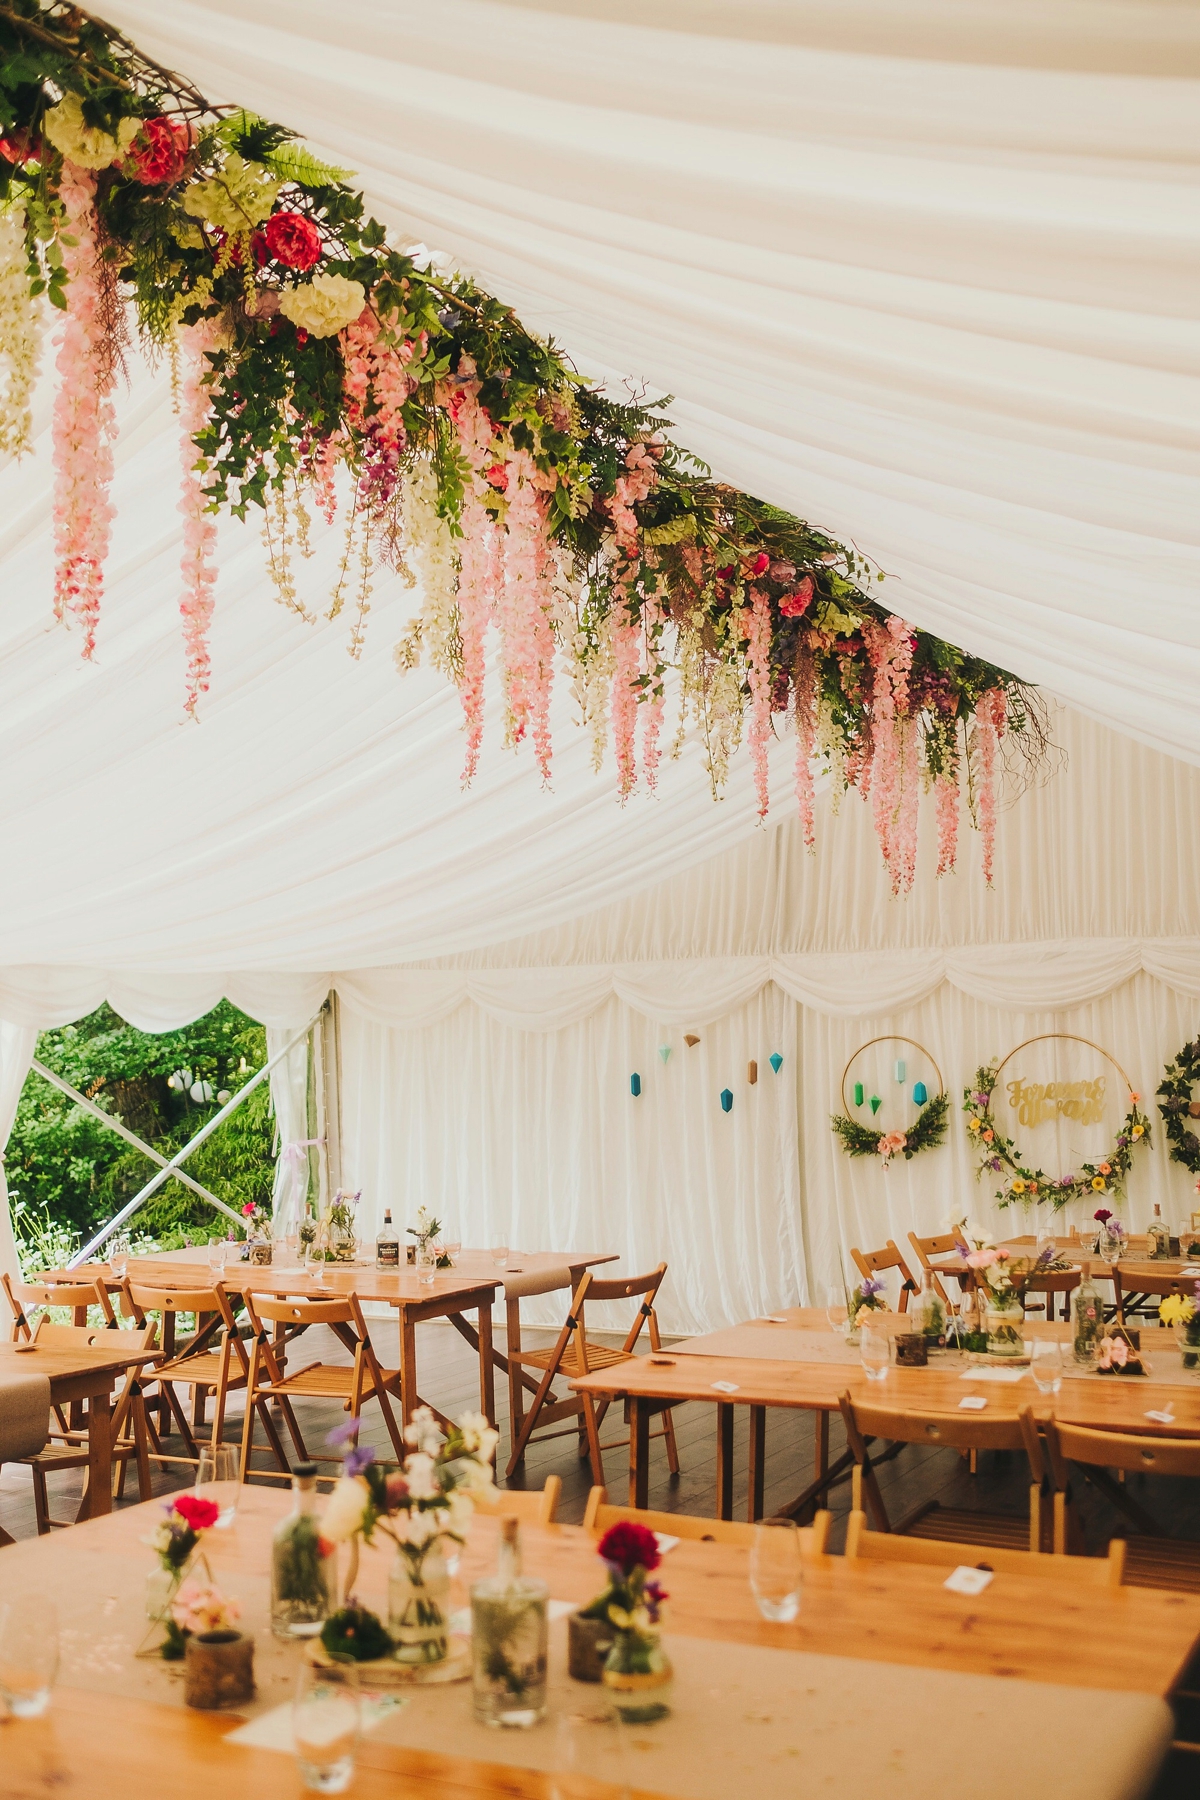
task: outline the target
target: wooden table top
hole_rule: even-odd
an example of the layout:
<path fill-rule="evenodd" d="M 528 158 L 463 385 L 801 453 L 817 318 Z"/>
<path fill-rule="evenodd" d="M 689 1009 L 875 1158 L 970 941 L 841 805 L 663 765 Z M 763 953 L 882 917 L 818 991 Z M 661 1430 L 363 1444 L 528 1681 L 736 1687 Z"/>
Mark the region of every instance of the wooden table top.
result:
<path fill-rule="evenodd" d="M 53 1386 L 58 1382 L 107 1373 L 112 1378 L 126 1369 L 153 1361 L 154 1353 L 143 1348 L 137 1349 L 128 1348 L 123 1341 L 130 1335 L 102 1329 L 96 1333 L 97 1344 L 94 1349 L 70 1348 L 46 1348 L 35 1344 L 31 1349 L 23 1350 L 13 1343 L 0 1343 L 0 1375 L 42 1374 L 49 1377 Z"/>

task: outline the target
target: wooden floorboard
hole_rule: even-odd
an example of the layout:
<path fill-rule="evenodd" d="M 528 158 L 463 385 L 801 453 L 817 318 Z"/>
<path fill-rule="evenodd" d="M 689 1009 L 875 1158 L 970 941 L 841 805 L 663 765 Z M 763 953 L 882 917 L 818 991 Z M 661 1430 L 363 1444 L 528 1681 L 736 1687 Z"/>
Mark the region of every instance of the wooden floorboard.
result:
<path fill-rule="evenodd" d="M 955 1452 L 913 1445 L 879 1470 L 879 1481 L 890 1516 L 895 1521 L 930 1500 L 952 1509 L 1027 1513 L 1029 1474 L 1023 1457 L 1011 1452 L 983 1456 L 976 1477 Z M 681 1474 L 670 1478 L 662 1440 L 652 1443 L 649 1502 L 654 1509 L 710 1515 L 715 1511 L 715 1407 L 692 1404 L 674 1410 Z M 418 1326 L 418 1367 L 421 1393 L 449 1416 L 478 1407 L 478 1364 L 468 1345 L 448 1326 L 440 1323 Z M 768 1413 L 764 1493 L 767 1512 L 787 1505 L 815 1474 L 814 1433 L 811 1413 Z M 558 1516 L 568 1522 L 581 1521 L 591 1483 L 590 1466 L 577 1457 L 573 1436 L 531 1446 L 514 1486 L 540 1487 L 551 1472 L 564 1480 Z M 1130 1478 L 1130 1489 L 1171 1537 L 1200 1541 L 1200 1498 L 1193 1483 L 1138 1475 Z M 9 1464 L 0 1473 L 0 1524 L 17 1538 L 36 1532 L 28 1471 Z M 1120 1518 L 1108 1502 L 1085 1485 L 1079 1499 L 1089 1550 L 1102 1551 Z M 335 1401 L 304 1400 L 295 1408 L 309 1449 L 322 1450 L 325 1434 L 345 1417 Z M 734 1517 L 746 1517 L 748 1422 L 742 1408 L 735 1412 Z M 292 1366 L 315 1360 L 346 1362 L 346 1353 L 329 1332 L 310 1331 Z M 70 1471 L 51 1480 L 55 1516 L 70 1516 L 78 1502 L 83 1475 Z M 607 1483 L 613 1500 L 625 1499 L 628 1460 L 622 1447 L 605 1454 Z M 848 1480 L 831 1492 L 835 1547 L 840 1546 L 851 1498 Z M 377 1408 L 367 1406 L 362 1436 L 384 1454 L 391 1449 Z M 372 1327 L 375 1346 L 385 1363 L 395 1363 L 394 1329 L 385 1321 Z M 507 1383 L 498 1375 L 496 1389 L 501 1429 L 501 1470 L 508 1456 Z M 156 1494 L 189 1485 L 185 1470 L 154 1472 Z M 241 1434 L 241 1399 L 235 1396 L 225 1434 L 230 1440 Z M 841 1421 L 831 1420 L 830 1453 L 834 1459 L 845 1446 Z M 603 1437 L 623 1435 L 620 1408 L 611 1410 Z M 552 1341 L 552 1334 L 525 1333 L 529 1346 Z M 128 1480 L 126 1502 L 136 1498 L 136 1484 Z"/>

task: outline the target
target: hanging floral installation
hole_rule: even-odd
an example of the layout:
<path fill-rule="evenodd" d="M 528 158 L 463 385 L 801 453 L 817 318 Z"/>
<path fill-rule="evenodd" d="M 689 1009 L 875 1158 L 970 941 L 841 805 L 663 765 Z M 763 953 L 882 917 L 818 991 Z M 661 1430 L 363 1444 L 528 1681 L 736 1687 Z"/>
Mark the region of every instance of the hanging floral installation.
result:
<path fill-rule="evenodd" d="M 57 614 L 82 626 L 85 658 L 97 645 L 110 526 L 115 387 L 132 326 L 149 354 L 170 359 L 180 415 L 184 536 L 180 599 L 191 713 L 208 687 L 216 515 L 259 513 L 277 597 L 305 619 L 316 616 L 299 589 L 313 514 L 344 518 L 344 550 L 325 616 L 348 615 L 352 654 L 361 652 L 380 568 L 420 584 L 420 610 L 395 653 L 401 670 L 425 659 L 458 687 L 465 724 L 465 779 L 476 773 L 483 738 L 485 656 L 490 633 L 498 638 L 508 744 L 528 741 L 542 778 L 551 778 L 551 691 L 563 670 L 598 757 L 611 741 L 622 799 L 697 727 L 715 792 L 746 734 L 760 813 L 767 814 L 770 738 L 788 724 L 796 734 L 796 792 L 806 843 L 814 840 L 814 762 L 829 766 L 835 794 L 853 787 L 869 805 L 894 892 L 913 886 L 921 792 L 933 789 L 939 875 L 954 867 L 964 795 L 991 879 L 1001 740 L 1036 767 L 1047 745 L 1036 694 L 1014 677 L 912 626 L 873 596 L 884 574 L 820 530 L 724 484 L 672 440 L 664 406 L 605 394 L 468 277 L 437 273 L 427 252 L 393 243 L 342 171 L 320 163 L 287 129 L 243 111 L 217 108 L 103 22 L 56 1 L 0 0 L 0 452 L 29 446 L 29 396 L 45 317 L 59 312 L 54 433 Z M 676 732 L 667 733 L 668 674 L 680 708 Z"/>

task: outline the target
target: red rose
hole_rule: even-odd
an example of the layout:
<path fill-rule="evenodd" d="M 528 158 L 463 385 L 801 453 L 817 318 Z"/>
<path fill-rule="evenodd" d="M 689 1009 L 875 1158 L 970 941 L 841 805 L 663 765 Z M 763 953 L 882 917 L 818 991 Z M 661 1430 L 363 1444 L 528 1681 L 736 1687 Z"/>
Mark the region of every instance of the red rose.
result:
<path fill-rule="evenodd" d="M 745 566 L 745 573 L 750 578 L 757 578 L 768 570 L 770 563 L 770 557 L 765 551 L 761 551 L 754 557 L 748 560 Z"/>
<path fill-rule="evenodd" d="M 798 585 L 795 591 L 780 600 L 779 609 L 783 617 L 800 617 L 806 612 L 812 601 L 814 586 L 811 576 L 805 576 Z"/>
<path fill-rule="evenodd" d="M 38 148 L 32 141 L 26 128 L 18 128 L 8 135 L 0 137 L 0 156 L 15 166 L 22 166 L 40 160 Z"/>
<path fill-rule="evenodd" d="M 161 116 L 144 121 L 141 131 L 128 150 L 122 165 L 124 171 L 145 185 L 173 184 L 182 175 L 191 147 L 191 132 L 186 124 Z"/>
<path fill-rule="evenodd" d="M 322 241 L 315 223 L 296 211 L 282 211 L 272 215 L 266 224 L 264 236 L 267 248 L 272 258 L 288 267 L 300 270 L 310 270 L 320 259 L 322 252 Z"/>
<path fill-rule="evenodd" d="M 504 463 L 497 463 L 484 471 L 486 480 L 498 491 L 503 492 L 507 490 L 508 482 L 508 472 Z"/>
<path fill-rule="evenodd" d="M 215 1526 L 220 1514 L 220 1509 L 217 1504 L 188 1493 L 184 1493 L 176 1497 L 173 1503 L 173 1510 L 196 1532 Z"/>
<path fill-rule="evenodd" d="M 606 1562 L 615 1566 L 628 1578 L 639 1565 L 648 1574 L 659 1565 L 661 1558 L 655 1533 L 648 1528 L 634 1522 L 622 1521 L 609 1528 L 600 1541 L 598 1552 Z"/>

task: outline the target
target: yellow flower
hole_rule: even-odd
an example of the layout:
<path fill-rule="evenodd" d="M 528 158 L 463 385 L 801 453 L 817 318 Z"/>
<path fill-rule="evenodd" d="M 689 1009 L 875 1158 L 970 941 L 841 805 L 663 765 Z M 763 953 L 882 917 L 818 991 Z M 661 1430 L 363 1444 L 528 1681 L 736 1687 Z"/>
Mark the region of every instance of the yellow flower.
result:
<path fill-rule="evenodd" d="M 43 124 L 44 135 L 63 156 L 80 168 L 98 170 L 109 167 L 129 146 L 141 130 L 143 121 L 139 118 L 127 118 L 120 120 L 116 137 L 86 124 L 83 117 L 81 96 L 69 91 L 60 103 L 46 114 Z"/>
<path fill-rule="evenodd" d="M 1195 1315 L 1195 1303 L 1189 1296 L 1169 1295 L 1160 1301 L 1159 1311 L 1160 1319 L 1166 1325 L 1182 1324 L 1190 1323 Z"/>
<path fill-rule="evenodd" d="M 1011 1186 L 1011 1192 L 1018 1194 L 1023 1194 L 1026 1190 L 1026 1184 L 1023 1179 L 1017 1178 L 1012 1181 Z"/>
<path fill-rule="evenodd" d="M 978 1132 L 981 1128 L 981 1122 L 977 1117 L 972 1117 L 968 1122 L 968 1129 L 973 1132 Z"/>
<path fill-rule="evenodd" d="M 1144 1133 L 1144 1127 L 1140 1125 L 1136 1125 L 1132 1128 L 1131 1135 L 1135 1140 L 1140 1138 Z"/>
<path fill-rule="evenodd" d="M 279 310 L 285 318 L 314 337 L 323 338 L 335 335 L 359 317 L 367 300 L 362 283 L 334 274 L 319 274 L 310 282 L 282 290 Z"/>
<path fill-rule="evenodd" d="M 1104 1192 L 1106 1188 L 1106 1184 L 1102 1176 L 1095 1176 L 1092 1180 L 1091 1185 L 1094 1191 L 1099 1192 Z"/>

